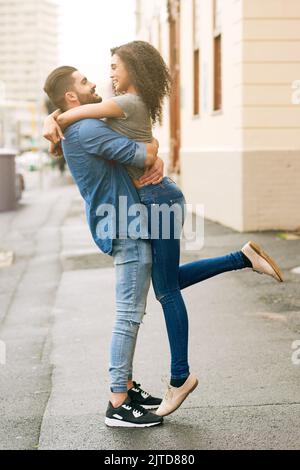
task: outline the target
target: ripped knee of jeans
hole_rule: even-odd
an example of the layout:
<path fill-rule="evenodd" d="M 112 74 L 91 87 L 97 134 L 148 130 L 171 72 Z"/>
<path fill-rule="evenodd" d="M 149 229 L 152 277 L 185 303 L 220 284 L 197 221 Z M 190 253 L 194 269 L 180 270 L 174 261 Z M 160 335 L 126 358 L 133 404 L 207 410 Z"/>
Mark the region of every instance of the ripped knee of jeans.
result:
<path fill-rule="evenodd" d="M 142 323 L 142 320 L 139 322 L 131 320 L 127 320 L 131 327 L 132 325 L 133 327 L 135 326 L 139 327 Z"/>
<path fill-rule="evenodd" d="M 117 326 L 125 328 L 129 326 L 129 327 L 134 328 L 139 328 L 143 321 L 143 317 L 145 313 L 143 312 L 137 317 L 135 314 L 135 318 L 131 318 L 127 316 L 127 318 L 123 317 L 118 317 L 116 320 L 115 325 L 117 328 Z"/>

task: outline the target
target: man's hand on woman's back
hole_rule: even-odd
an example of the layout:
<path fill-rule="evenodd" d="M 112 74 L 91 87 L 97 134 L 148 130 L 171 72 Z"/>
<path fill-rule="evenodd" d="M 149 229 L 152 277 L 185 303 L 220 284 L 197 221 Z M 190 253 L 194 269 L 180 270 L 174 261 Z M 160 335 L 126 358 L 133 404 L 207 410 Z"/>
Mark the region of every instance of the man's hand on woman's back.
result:
<path fill-rule="evenodd" d="M 147 169 L 143 176 L 139 179 L 139 183 L 143 185 L 143 186 L 150 185 L 159 184 L 162 180 L 164 176 L 164 163 L 162 159 L 158 157 L 157 157 L 155 162 L 151 167 Z"/>

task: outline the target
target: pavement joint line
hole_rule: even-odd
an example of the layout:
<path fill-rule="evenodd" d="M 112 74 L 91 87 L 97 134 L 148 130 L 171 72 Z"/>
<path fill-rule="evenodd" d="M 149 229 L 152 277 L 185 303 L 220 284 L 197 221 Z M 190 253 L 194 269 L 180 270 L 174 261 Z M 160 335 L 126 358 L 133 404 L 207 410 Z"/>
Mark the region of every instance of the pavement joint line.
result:
<path fill-rule="evenodd" d="M 22 281 L 27 271 L 29 260 L 25 265 L 22 272 L 21 273 L 18 281 L 12 291 L 11 294 L 5 313 L 0 323 L 0 332 L 5 326 L 5 322 L 9 314 L 9 312 L 14 301 L 20 284 Z"/>
<path fill-rule="evenodd" d="M 41 444 L 42 432 L 45 416 L 53 390 L 53 377 L 55 366 L 51 361 L 51 356 L 48 356 L 49 363 L 50 369 L 49 378 L 50 390 L 42 391 L 39 393 L 45 393 L 48 395 L 41 418 L 39 427 L 38 432 L 37 442 L 35 446 L 38 450 Z M 47 334 L 45 337 L 41 354 L 41 360 L 45 360 L 45 352 L 48 340 L 50 343 L 50 355 L 53 350 L 53 341 L 52 343 L 53 335 L 53 329 L 55 321 L 55 317 L 54 312 L 55 304 L 57 293 L 57 289 L 52 303 L 50 315 L 49 320 L 49 326 Z M 62 228 L 67 218 L 71 208 L 72 204 L 72 200 L 70 200 L 64 214 L 63 220 L 61 220 L 60 225 L 56 228 L 58 229 L 59 247 L 57 255 L 57 262 L 60 268 L 59 284 L 61 281 L 64 270 L 60 255 L 63 247 L 63 243 Z"/>
<path fill-rule="evenodd" d="M 211 408 L 245 408 L 260 407 L 275 406 L 296 405 L 300 405 L 300 402 L 284 402 L 282 403 L 271 403 L 255 404 L 235 405 L 209 405 L 186 407 L 185 407 L 181 409 L 188 410 L 198 409 Z"/>

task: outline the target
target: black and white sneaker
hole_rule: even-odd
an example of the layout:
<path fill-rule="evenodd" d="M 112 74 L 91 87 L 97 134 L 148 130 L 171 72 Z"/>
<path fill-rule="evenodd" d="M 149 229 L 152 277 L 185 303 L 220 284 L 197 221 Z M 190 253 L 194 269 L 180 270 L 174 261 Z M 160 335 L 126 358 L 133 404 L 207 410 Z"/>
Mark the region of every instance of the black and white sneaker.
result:
<path fill-rule="evenodd" d="M 140 388 L 140 384 L 133 382 L 134 386 L 130 389 L 128 391 L 128 395 L 134 403 L 136 403 L 144 408 L 149 410 L 158 408 L 160 405 L 162 401 L 162 399 L 151 396 L 151 395 Z"/>
<path fill-rule="evenodd" d="M 110 427 L 148 427 L 158 425 L 163 422 L 163 418 L 152 413 L 146 410 L 137 404 L 132 402 L 129 396 L 122 405 L 118 408 L 114 408 L 110 402 L 109 403 L 106 413 L 105 424 Z"/>

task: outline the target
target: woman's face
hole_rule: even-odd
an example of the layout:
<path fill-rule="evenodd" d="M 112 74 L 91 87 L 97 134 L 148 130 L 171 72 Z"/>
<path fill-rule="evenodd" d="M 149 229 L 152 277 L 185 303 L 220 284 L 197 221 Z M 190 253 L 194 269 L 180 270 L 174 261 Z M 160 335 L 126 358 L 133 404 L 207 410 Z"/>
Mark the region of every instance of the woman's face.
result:
<path fill-rule="evenodd" d="M 123 92 L 127 92 L 128 89 L 131 84 L 129 75 L 125 67 L 125 65 L 117 54 L 112 55 L 111 66 L 111 77 L 115 90 L 119 93 Z"/>

